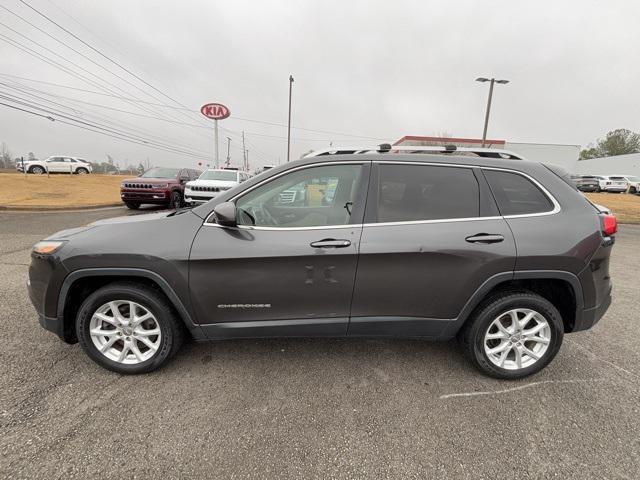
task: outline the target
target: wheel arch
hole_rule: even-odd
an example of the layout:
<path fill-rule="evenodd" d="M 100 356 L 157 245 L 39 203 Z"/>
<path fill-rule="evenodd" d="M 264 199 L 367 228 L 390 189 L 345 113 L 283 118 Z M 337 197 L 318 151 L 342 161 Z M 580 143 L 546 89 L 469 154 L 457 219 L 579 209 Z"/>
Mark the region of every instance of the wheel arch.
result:
<path fill-rule="evenodd" d="M 163 293 L 194 338 L 200 340 L 205 338 L 201 331 L 200 326 L 195 323 L 191 314 L 174 290 L 162 276 L 150 270 L 134 268 L 97 268 L 77 270 L 71 273 L 65 278 L 58 297 L 57 316 L 63 323 L 63 340 L 69 343 L 77 343 L 75 331 L 75 319 L 80 306 L 85 298 L 98 289 L 113 282 L 127 280 L 140 283 L 156 289 Z"/>
<path fill-rule="evenodd" d="M 570 272 L 550 270 L 530 270 L 526 271 L 505 272 L 497 274 L 486 280 L 476 291 L 466 303 L 458 316 L 446 331 L 446 336 L 454 336 L 470 318 L 475 310 L 487 299 L 501 292 L 520 290 L 526 290 L 540 295 L 550 301 L 559 311 L 562 317 L 565 332 L 571 332 L 581 320 L 584 307 L 584 298 L 582 288 L 578 277 Z"/>

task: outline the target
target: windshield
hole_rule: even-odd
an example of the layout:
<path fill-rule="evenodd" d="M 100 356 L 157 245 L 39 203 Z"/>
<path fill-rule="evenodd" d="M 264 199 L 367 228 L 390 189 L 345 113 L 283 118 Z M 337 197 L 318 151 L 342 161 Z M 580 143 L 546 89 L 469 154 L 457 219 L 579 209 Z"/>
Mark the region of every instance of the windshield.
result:
<path fill-rule="evenodd" d="M 628 180 L 632 182 L 639 182 L 640 180 L 640 178 L 636 176 L 631 176 L 626 178 L 628 179 Z"/>
<path fill-rule="evenodd" d="M 210 180 L 231 181 L 237 181 L 237 173 L 238 172 L 234 171 L 207 170 L 200 175 L 199 180 Z"/>
<path fill-rule="evenodd" d="M 608 178 L 611 180 L 625 180 L 625 178 L 624 177 L 616 176 L 612 176 Z"/>
<path fill-rule="evenodd" d="M 140 177 L 145 178 L 176 178 L 180 169 L 172 168 L 153 168 L 143 173 Z"/>

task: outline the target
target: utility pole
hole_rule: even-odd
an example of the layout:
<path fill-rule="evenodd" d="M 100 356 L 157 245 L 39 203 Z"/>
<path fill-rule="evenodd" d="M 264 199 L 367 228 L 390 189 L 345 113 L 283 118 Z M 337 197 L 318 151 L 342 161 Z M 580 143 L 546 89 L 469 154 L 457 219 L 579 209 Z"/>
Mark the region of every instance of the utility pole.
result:
<path fill-rule="evenodd" d="M 243 130 L 242 132 L 242 139 L 243 159 L 243 168 L 244 168 L 246 172 L 248 167 L 247 151 L 245 145 L 245 134 Z"/>
<path fill-rule="evenodd" d="M 249 169 L 249 150 L 246 150 L 246 171 L 250 170 Z"/>
<path fill-rule="evenodd" d="M 486 82 L 490 82 L 489 92 L 485 116 L 482 141 L 482 148 L 484 148 L 486 143 L 486 139 L 491 106 L 494 86 L 495 83 L 502 84 L 506 84 L 510 81 L 502 79 L 498 80 L 492 77 L 491 79 L 480 77 L 475 80 L 482 83 Z"/>
<path fill-rule="evenodd" d="M 290 146 L 291 134 L 290 136 L 291 130 L 291 117 L 292 95 L 292 87 L 294 80 L 293 76 L 290 74 L 289 81 L 289 90 L 288 113 L 288 123 L 287 146 L 287 162 L 291 161 L 290 160 Z"/>
<path fill-rule="evenodd" d="M 229 167 L 230 165 L 230 148 L 231 138 L 229 137 L 227 137 L 228 143 L 227 147 L 227 151 L 226 166 Z"/>

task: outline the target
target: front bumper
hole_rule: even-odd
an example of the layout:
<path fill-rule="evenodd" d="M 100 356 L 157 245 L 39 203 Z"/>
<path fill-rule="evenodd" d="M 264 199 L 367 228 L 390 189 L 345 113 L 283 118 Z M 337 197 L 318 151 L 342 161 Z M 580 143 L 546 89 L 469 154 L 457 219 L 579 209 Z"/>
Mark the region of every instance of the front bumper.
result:
<path fill-rule="evenodd" d="M 213 199 L 217 196 L 223 192 L 193 192 L 185 191 L 185 202 L 192 204 L 202 204 L 207 202 Z"/>
<path fill-rule="evenodd" d="M 619 193 L 624 192 L 628 189 L 626 187 L 612 186 L 606 186 L 602 188 L 603 191 L 608 192 L 617 192 Z"/>
<path fill-rule="evenodd" d="M 168 191 L 162 190 L 143 190 L 121 189 L 121 200 L 124 202 L 132 202 L 148 204 L 164 204 L 170 202 L 170 195 Z"/>

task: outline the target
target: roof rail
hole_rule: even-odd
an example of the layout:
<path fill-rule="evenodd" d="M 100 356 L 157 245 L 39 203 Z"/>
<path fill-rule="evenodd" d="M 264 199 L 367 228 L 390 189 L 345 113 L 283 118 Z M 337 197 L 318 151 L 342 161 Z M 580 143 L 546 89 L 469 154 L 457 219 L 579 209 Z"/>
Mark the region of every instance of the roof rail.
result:
<path fill-rule="evenodd" d="M 365 148 L 333 148 L 314 151 L 304 156 L 304 158 L 332 155 L 345 155 L 393 153 L 392 154 L 404 153 L 443 154 L 470 155 L 488 158 L 495 158 L 519 160 L 524 160 L 524 157 L 508 150 L 491 148 L 469 147 L 459 147 L 455 145 L 431 146 L 401 146 L 384 143 L 375 148 L 371 149 Z"/>

